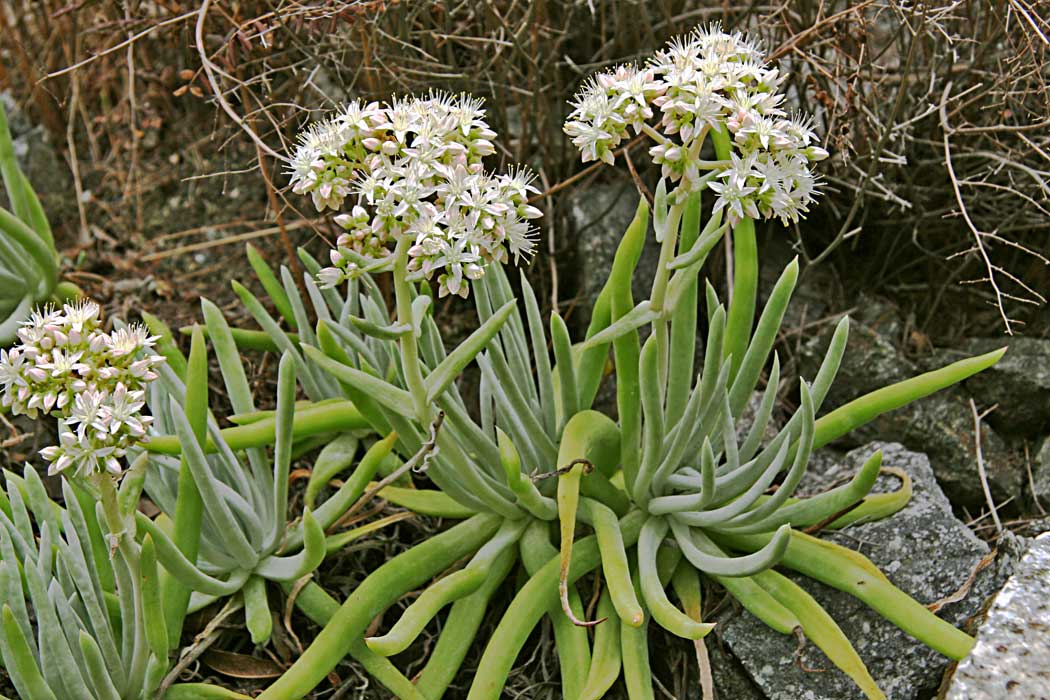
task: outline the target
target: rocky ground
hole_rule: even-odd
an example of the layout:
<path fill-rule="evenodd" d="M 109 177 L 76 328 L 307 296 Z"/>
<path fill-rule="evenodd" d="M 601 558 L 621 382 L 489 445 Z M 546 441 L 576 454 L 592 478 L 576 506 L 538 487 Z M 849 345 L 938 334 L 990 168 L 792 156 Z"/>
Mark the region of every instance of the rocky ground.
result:
<path fill-rule="evenodd" d="M 908 507 L 890 519 L 851 527 L 830 537 L 858 548 L 875 561 L 896 584 L 926 604 L 945 602 L 940 613 L 955 623 L 976 631 L 983 613 L 1013 570 L 1018 572 L 994 606 L 980 635 L 979 652 L 959 670 L 953 686 L 948 661 L 918 644 L 849 597 L 807 580 L 801 582 L 839 621 L 891 700 L 918 700 L 944 693 L 952 700 L 1015 697 L 979 687 L 994 669 L 1011 669 L 1009 682 L 1050 684 L 1050 679 L 1032 672 L 1022 653 L 1047 641 L 1016 622 L 1048 615 L 1037 596 L 1046 579 L 1047 537 L 1022 560 L 1029 539 L 1050 528 L 1050 408 L 1050 340 L 1038 337 L 964 337 L 943 348 L 916 329 L 912 311 L 883 298 L 849 294 L 837 273 L 827 268 L 805 270 L 779 346 L 786 376 L 812 376 L 838 317 L 849 310 L 852 320 L 849 350 L 826 407 L 832 408 L 873 389 L 960 358 L 1009 344 L 1011 349 L 999 365 L 959 386 L 877 420 L 815 458 L 810 487 L 833 483 L 846 476 L 874 449 L 884 449 L 884 463 L 905 470 L 914 481 L 915 495 Z M 854 687 L 811 645 L 796 655 L 796 640 L 773 633 L 747 614 L 728 607 L 719 612 L 719 633 L 708 640 L 719 697 L 735 700 L 836 700 L 857 696 Z M 140 306 L 158 312 L 177 326 L 196 317 L 196 296 L 229 299 L 228 281 L 245 270 L 239 245 L 187 254 L 169 265 L 125 275 L 122 284 L 104 286 L 92 270 L 113 268 L 75 253 L 70 260 L 86 286 L 106 295 L 112 309 L 124 314 Z M 554 266 L 565 295 L 575 297 L 567 313 L 577 331 L 587 323 L 585 312 L 607 275 L 618 238 L 634 211 L 637 195 L 631 182 L 590 184 L 565 200 L 567 256 Z M 67 167 L 40 129 L 33 129 L 15 114 L 12 119 L 17 152 L 53 219 L 60 222 L 78 216 Z M 794 253 L 786 236 L 760 239 L 765 290 Z M 555 677 L 541 641 L 532 660 L 519 671 L 520 686 L 535 689 L 521 697 L 556 697 L 541 689 L 542 678 Z M 642 254 L 635 297 L 643 296 L 658 255 L 654 244 Z M 5 448 L 5 464 L 32 454 L 39 440 L 29 438 Z M 685 679 L 685 697 L 697 697 L 695 672 L 668 671 L 667 677 Z M 713 281 L 725 278 L 719 259 L 708 268 Z M 981 480 L 985 479 L 1002 531 L 992 513 Z M 264 238 L 263 245 L 279 260 L 276 241 Z M 795 386 L 784 386 L 783 399 L 789 407 Z M 671 648 L 677 642 L 660 638 L 653 643 Z M 1017 697 L 1046 699 L 1037 693 Z"/>
<path fill-rule="evenodd" d="M 884 464 L 905 470 L 914 481 L 914 496 L 906 508 L 887 520 L 853 526 L 828 537 L 866 553 L 900 588 L 926 604 L 943 603 L 939 614 L 972 632 L 979 629 L 983 613 L 1019 563 L 1033 536 L 1050 529 L 1044 508 L 1050 507 L 1050 340 L 1034 337 L 966 337 L 951 347 L 936 348 L 913 329 L 905 312 L 888 299 L 860 295 L 845 300 L 837 277 L 828 269 L 805 270 L 786 318 L 780 351 L 788 369 L 782 376 L 814 376 L 836 323 L 844 312 L 851 316 L 849 347 L 824 409 L 829 410 L 870 391 L 966 357 L 1009 345 L 1009 352 L 997 366 L 963 383 L 880 418 L 815 457 L 808 478 L 811 489 L 842 482 L 876 449 L 884 450 Z M 1009 625 L 993 614 L 978 650 L 1001 647 L 1002 651 L 974 657 L 954 686 L 950 661 L 915 641 L 852 597 L 801 577 L 796 578 L 841 624 L 890 700 L 920 700 L 948 692 L 951 699 L 1050 698 L 1050 679 L 1024 667 L 1049 653 L 1047 638 L 1031 630 L 1013 630 L 1011 644 L 994 646 Z M 709 645 L 718 697 L 747 700 L 839 700 L 857 696 L 857 688 L 811 645 L 796 655 L 797 640 L 776 634 L 746 612 L 727 610 L 721 615 L 718 635 Z M 569 213 L 576 232 L 576 283 L 581 297 L 593 298 L 609 271 L 617 239 L 611 232 L 623 231 L 633 214 L 637 196 L 629 183 L 594 187 L 574 197 Z M 1038 600 L 1046 580 L 1046 538 L 1018 570 L 1012 599 L 1031 598 L 1023 612 L 1012 611 L 1015 620 L 1032 611 L 1036 631 L 1050 630 L 1050 614 Z M 760 239 L 763 287 L 767 291 L 795 253 L 785 236 Z M 643 296 L 658 259 L 655 242 L 643 251 L 634 296 Z M 1004 684 L 981 688 L 980 678 L 997 683 L 1005 668 L 1014 675 L 1017 688 L 1041 686 L 1042 690 L 1006 695 Z M 999 532 L 984 491 L 980 463 L 1002 528 Z M 789 403 L 792 387 L 783 392 Z"/>

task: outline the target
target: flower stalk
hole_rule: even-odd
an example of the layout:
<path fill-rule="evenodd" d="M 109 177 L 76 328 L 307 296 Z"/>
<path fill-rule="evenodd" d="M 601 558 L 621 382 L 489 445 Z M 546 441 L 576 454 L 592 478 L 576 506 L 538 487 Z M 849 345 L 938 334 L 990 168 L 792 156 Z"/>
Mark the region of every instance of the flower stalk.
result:
<path fill-rule="evenodd" d="M 178 495 L 172 521 L 174 526 L 172 539 L 179 551 L 191 562 L 195 562 L 199 551 L 201 527 L 204 505 L 187 458 L 183 456 L 180 461 L 178 476 Z M 185 408 L 195 440 L 202 444 L 206 438 L 208 399 L 207 370 L 207 358 L 202 331 L 197 327 L 192 335 L 190 355 L 187 365 Z M 166 571 L 161 574 L 160 586 L 165 607 L 165 621 L 169 636 L 169 643 L 173 647 L 178 644 L 192 590 Z"/>
<path fill-rule="evenodd" d="M 433 410 L 429 401 L 419 359 L 417 324 L 413 320 L 411 284 L 408 280 L 408 252 L 412 242 L 408 237 L 400 237 L 395 247 L 393 276 L 398 324 L 411 329 L 401 335 L 399 341 L 402 357 L 402 366 L 405 376 L 406 387 L 411 395 L 415 412 L 415 420 L 424 425 L 431 423 Z"/>

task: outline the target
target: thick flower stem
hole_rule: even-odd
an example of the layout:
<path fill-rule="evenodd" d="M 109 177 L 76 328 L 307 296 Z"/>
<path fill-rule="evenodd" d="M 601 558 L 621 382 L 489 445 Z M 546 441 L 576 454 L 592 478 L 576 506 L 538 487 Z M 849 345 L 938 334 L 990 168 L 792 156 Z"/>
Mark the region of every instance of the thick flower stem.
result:
<path fill-rule="evenodd" d="M 184 455 L 180 464 L 174 522 L 173 540 L 180 551 L 190 562 L 195 563 L 199 549 L 201 524 L 203 516 L 203 502 L 188 461 Z M 198 327 L 193 334 L 187 368 L 185 411 L 193 432 L 199 444 L 204 444 L 207 428 L 208 395 L 207 374 L 207 358 L 203 334 Z M 190 589 L 165 572 L 161 579 L 162 599 L 166 604 L 165 615 L 170 646 L 174 648 L 178 645 L 191 593 Z"/>
<path fill-rule="evenodd" d="M 135 618 L 132 622 L 123 621 L 123 628 L 133 632 L 131 647 L 132 651 L 127 679 L 129 689 L 144 685 L 149 653 L 148 638 L 144 628 L 143 609 L 144 602 L 139 554 L 134 541 L 134 532 L 129 530 L 129 524 L 120 509 L 115 479 L 110 475 L 104 473 L 96 475 L 94 480 L 100 494 L 100 501 L 109 536 L 111 555 L 119 555 L 128 571 L 127 583 L 131 589 L 131 610 L 122 610 L 123 614 L 131 613 Z"/>
<path fill-rule="evenodd" d="M 734 379 L 746 352 L 750 340 L 756 306 L 758 273 L 758 254 L 754 220 L 745 217 L 733 228 L 733 251 L 734 255 L 732 296 L 728 312 L 723 355 L 732 358 L 732 367 L 730 381 Z"/>
<path fill-rule="evenodd" d="M 723 357 L 732 356 L 731 382 L 743 360 L 750 339 L 756 306 L 758 275 L 758 254 L 754 223 L 752 219 L 746 216 L 733 228 L 733 285 L 727 321 Z M 732 148 L 729 135 L 725 129 L 712 130 L 712 139 L 718 160 L 729 160 Z"/>
<path fill-rule="evenodd" d="M 407 278 L 408 251 L 413 241 L 405 235 L 398 239 L 394 254 L 394 266 L 393 275 L 396 305 L 397 321 L 399 325 L 408 325 L 413 330 L 401 336 L 399 344 L 406 387 L 411 395 L 416 414 L 417 421 L 422 425 L 428 425 L 432 419 L 432 410 L 427 398 L 427 392 L 421 369 L 418 348 L 418 332 L 413 322 L 412 313 L 412 295 L 410 283 Z"/>

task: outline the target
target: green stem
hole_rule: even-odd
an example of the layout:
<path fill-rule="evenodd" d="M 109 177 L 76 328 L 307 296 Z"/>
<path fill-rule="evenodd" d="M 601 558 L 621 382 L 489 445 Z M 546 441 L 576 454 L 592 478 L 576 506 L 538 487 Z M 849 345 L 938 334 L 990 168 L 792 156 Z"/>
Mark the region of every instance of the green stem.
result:
<path fill-rule="evenodd" d="M 616 372 L 617 406 L 622 435 L 621 448 L 621 463 L 627 490 L 632 487 L 638 470 L 641 438 L 640 390 L 638 374 L 640 343 L 637 331 L 632 331 L 614 340 L 613 344 Z M 612 323 L 626 315 L 634 308 L 631 286 L 633 274 L 643 248 L 648 227 L 649 210 L 644 196 L 640 200 L 634 217 L 617 249 L 607 287 L 610 291 L 610 318 Z"/>
<path fill-rule="evenodd" d="M 149 646 L 142 615 L 144 602 L 139 554 L 134 543 L 133 532 L 128 531 L 128 523 L 121 513 L 115 481 L 111 475 L 105 473 L 96 475 L 95 483 L 99 490 L 102 508 L 106 525 L 109 530 L 111 548 L 117 550 L 124 561 L 129 573 L 134 616 L 135 620 L 131 628 L 134 632 L 127 684 L 129 688 L 142 687 L 149 659 Z"/>
<path fill-rule="evenodd" d="M 509 673 L 520 650 L 543 615 L 559 605 L 559 557 L 552 557 L 519 591 L 491 637 L 480 662 L 468 695 L 468 700 L 499 700 Z M 602 563 L 596 540 L 592 535 L 575 543 L 568 580 L 572 583 Z M 633 511 L 619 522 L 625 546 L 632 546 L 637 540 L 645 515 L 639 511 Z"/>
<path fill-rule="evenodd" d="M 407 389 L 411 395 L 416 413 L 416 419 L 422 425 L 429 425 L 432 419 L 432 410 L 427 398 L 426 386 L 422 373 L 418 350 L 418 332 L 413 323 L 412 312 L 412 296 L 411 284 L 407 279 L 408 251 L 413 242 L 410 237 L 402 236 L 397 242 L 394 254 L 394 268 L 393 273 L 397 318 L 398 325 L 407 325 L 413 328 L 412 332 L 401 336 L 399 342 L 403 370 Z"/>
<path fill-rule="evenodd" d="M 847 548 L 792 530 L 788 547 L 781 561 L 783 565 L 807 576 L 857 597 L 885 618 L 923 643 L 950 658 L 960 660 L 970 653 L 975 640 L 935 614 L 891 583 L 872 562 L 862 555 Z M 730 546 L 748 551 L 768 542 L 768 535 L 725 535 L 717 533 L 718 539 Z"/>
<path fill-rule="evenodd" d="M 814 450 L 823 446 L 884 413 L 894 410 L 963 380 L 994 365 L 1007 352 L 1005 347 L 988 353 L 959 361 L 946 366 L 879 389 L 846 404 L 821 417 L 815 424 Z"/>
<path fill-rule="evenodd" d="M 849 676 L 858 686 L 869 700 L 886 700 L 886 696 L 879 688 L 849 640 L 835 621 L 814 598 L 797 584 L 772 569 L 753 577 L 757 583 L 798 618 L 806 638 L 815 643 L 825 654 L 832 663 Z"/>
<path fill-rule="evenodd" d="M 416 687 L 424 696 L 433 700 L 439 700 L 455 677 L 474 640 L 488 609 L 489 602 L 518 559 L 518 553 L 512 548 L 503 552 L 494 564 L 485 583 L 473 594 L 454 603 L 442 628 L 438 641 L 416 683 Z"/>
<path fill-rule="evenodd" d="M 746 216 L 733 228 L 733 244 L 734 264 L 732 296 L 727 321 L 723 357 L 732 356 L 731 382 L 744 357 L 749 343 L 754 319 L 757 295 L 758 271 L 758 251 L 753 220 Z M 728 133 L 723 128 L 710 132 L 718 160 L 729 160 L 732 148 Z"/>
<path fill-rule="evenodd" d="M 188 461 L 184 455 L 180 462 L 172 540 L 190 563 L 196 563 L 200 542 L 200 533 L 203 516 L 203 502 Z M 207 359 L 205 343 L 202 330 L 198 327 L 193 334 L 187 369 L 186 392 L 186 415 L 199 444 L 205 444 L 208 408 Z M 178 646 L 191 593 L 190 589 L 164 571 L 161 581 L 162 598 L 166 605 L 165 616 L 171 648 Z M 174 444 L 178 449 L 178 441 L 174 439 Z"/>
<path fill-rule="evenodd" d="M 548 613 L 553 629 L 562 686 L 563 697 L 579 697 L 586 682 L 591 662 L 591 656 L 587 628 L 576 625 L 558 606 L 552 606 Z M 533 520 L 521 541 L 520 556 L 528 576 L 534 576 L 557 552 L 549 540 L 549 528 L 545 522 Z M 586 614 L 576 586 L 571 585 L 567 594 L 569 607 L 574 618 L 582 618 Z"/>
<path fill-rule="evenodd" d="M 179 683 L 169 687 L 163 696 L 163 700 L 250 700 L 250 697 L 236 692 L 206 683 Z"/>
<path fill-rule="evenodd" d="M 714 624 L 698 622 L 673 606 L 667 597 L 657 570 L 658 551 L 668 531 L 667 521 L 661 518 L 650 518 L 642 528 L 637 549 L 639 582 L 645 604 L 653 618 L 660 626 L 678 636 L 695 641 L 704 637 L 712 630 Z"/>
<path fill-rule="evenodd" d="M 272 618 L 266 588 L 266 580 L 258 576 L 249 576 L 242 590 L 245 615 L 245 625 L 249 632 L 253 644 L 262 645 L 268 642 L 272 633 Z"/>
<path fill-rule="evenodd" d="M 426 696 L 417 689 L 389 660 L 374 653 L 360 639 L 355 641 L 350 651 L 350 655 L 363 666 L 366 671 L 395 695 L 403 700 L 424 700 Z M 312 621 L 321 626 L 325 626 L 340 609 L 340 604 L 317 584 L 311 581 L 300 590 L 295 599 L 295 606 Z M 294 581 L 281 584 L 289 595 L 295 586 Z"/>
<path fill-rule="evenodd" d="M 734 260 L 733 292 L 728 312 L 723 357 L 731 357 L 732 366 L 730 381 L 734 379 L 746 353 L 753 326 L 757 295 L 758 267 L 758 255 L 754 224 L 753 219 L 745 218 L 733 228 Z"/>
<path fill-rule="evenodd" d="M 625 624 L 636 627 L 641 626 L 645 618 L 645 613 L 635 593 L 629 570 L 629 564 L 618 521 L 612 510 L 602 504 L 590 499 L 582 499 L 581 504 L 581 519 L 585 520 L 594 530 L 601 557 L 605 583 L 618 617 Z"/>
<path fill-rule="evenodd" d="M 444 606 L 469 596 L 479 589 L 488 577 L 491 566 L 503 551 L 516 544 L 527 521 L 523 519 L 515 521 L 505 521 L 497 534 L 482 547 L 465 568 L 445 576 L 431 585 L 409 606 L 387 634 L 380 637 L 369 637 L 365 641 L 371 650 L 385 657 L 396 655 L 406 650 Z"/>
<path fill-rule="evenodd" d="M 58 265 L 47 245 L 29 225 L 23 222 L 5 209 L 0 206 L 0 231 L 24 250 L 32 260 L 36 268 L 34 272 L 38 273 L 39 278 L 33 282 L 40 282 L 36 291 L 39 298 L 46 299 L 57 284 L 58 278 Z"/>
<path fill-rule="evenodd" d="M 369 424 L 351 402 L 346 400 L 326 401 L 313 407 L 296 410 L 293 420 L 293 441 L 297 442 L 311 436 L 328 433 L 336 433 L 368 428 Z M 233 451 L 272 445 L 276 440 L 276 417 L 268 417 L 248 424 L 225 428 L 220 431 L 222 438 Z M 182 452 L 177 436 L 172 435 L 152 436 L 144 446 L 150 452 L 155 454 L 178 455 Z M 204 451 L 209 454 L 216 453 L 218 449 L 210 436 L 204 444 Z"/>
<path fill-rule="evenodd" d="M 648 637 L 648 623 L 651 618 L 647 615 L 641 626 L 635 627 L 620 622 L 621 660 L 624 686 L 628 700 L 654 700 Z M 637 597 L 643 598 L 636 567 L 632 567 L 630 572 Z"/>
<path fill-rule="evenodd" d="M 620 625 L 617 624 L 616 612 L 608 587 L 602 591 L 597 608 L 598 618 L 607 620 L 595 629 L 593 652 L 589 671 L 583 689 L 580 694 L 580 700 L 601 700 L 619 677 L 621 669 L 621 658 Z"/>
<path fill-rule="evenodd" d="M 268 352 L 281 352 L 280 348 L 267 332 L 241 328 L 231 328 L 230 332 L 236 345 L 239 350 L 263 351 Z M 296 344 L 300 341 L 295 332 L 286 332 L 287 339 Z M 192 327 L 184 327 L 179 329 L 179 334 L 186 335 L 191 332 Z"/>
<path fill-rule="evenodd" d="M 572 559 L 573 538 L 576 526 L 576 517 L 580 494 L 580 486 L 585 467 L 600 468 L 605 463 L 612 461 L 619 452 L 619 432 L 614 423 L 602 414 L 592 410 L 580 411 L 569 419 L 563 432 L 557 459 L 558 470 L 567 470 L 558 477 L 556 498 L 560 529 L 560 550 L 561 576 L 559 588 L 562 607 L 567 617 L 579 626 L 585 624 L 575 616 L 569 604 L 569 585 L 567 580 Z"/>
<path fill-rule="evenodd" d="M 665 423 L 670 426 L 678 421 L 685 409 L 694 378 L 693 368 L 697 337 L 696 333 L 698 292 L 699 286 L 698 271 L 692 276 L 674 308 L 668 314 L 671 324 L 665 402 Z M 700 193 L 693 193 L 684 204 L 679 236 L 679 250 L 683 253 L 691 250 L 700 233 Z"/>
<path fill-rule="evenodd" d="M 664 231 L 660 232 L 663 237 L 660 254 L 655 274 L 650 297 L 651 307 L 654 311 L 662 311 L 671 272 L 668 266 L 675 255 L 679 232 L 679 225 L 685 209 L 685 203 L 675 203 L 669 208 Z"/>
<path fill-rule="evenodd" d="M 657 345 L 657 360 L 659 384 L 662 399 L 665 392 L 669 360 L 669 314 L 663 313 L 663 309 L 670 273 L 668 266 L 675 254 L 679 233 L 679 226 L 685 207 L 684 203 L 671 205 L 665 225 L 666 229 L 663 233 L 663 239 L 650 299 L 652 310 L 661 314 L 653 321 L 652 329 Z"/>
<path fill-rule="evenodd" d="M 313 642 L 287 671 L 259 696 L 258 700 L 298 700 L 315 688 L 352 648 L 375 617 L 396 601 L 405 593 L 418 587 L 465 555 L 477 549 L 495 533 L 500 519 L 488 514 L 476 516 L 424 542 L 392 559 L 368 576 L 346 600 Z"/>

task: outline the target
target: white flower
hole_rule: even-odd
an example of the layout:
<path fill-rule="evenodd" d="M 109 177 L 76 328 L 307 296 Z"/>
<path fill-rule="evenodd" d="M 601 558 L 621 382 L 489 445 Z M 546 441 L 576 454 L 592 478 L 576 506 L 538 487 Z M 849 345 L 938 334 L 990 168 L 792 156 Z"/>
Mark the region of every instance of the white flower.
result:
<path fill-rule="evenodd" d="M 731 175 L 726 182 L 713 181 L 708 185 L 718 196 L 712 211 L 726 210 L 728 219 L 731 223 L 736 224 L 746 216 L 754 218 L 759 218 L 757 207 L 749 195 L 756 191 L 756 187 L 747 185 L 744 179 Z"/>
<path fill-rule="evenodd" d="M 741 127 L 737 132 L 735 138 L 737 144 L 748 151 L 754 152 L 755 148 L 752 142 L 756 141 L 762 150 L 771 150 L 774 146 L 781 149 L 789 146 L 790 142 L 786 133 L 779 128 L 777 123 L 756 113 L 748 113 L 742 122 Z"/>
<path fill-rule="evenodd" d="M 322 268 L 318 273 L 318 278 L 321 288 L 333 288 L 342 283 L 345 278 L 345 274 L 342 269 L 335 267 Z"/>
<path fill-rule="evenodd" d="M 335 286 L 358 272 L 357 259 L 380 260 L 388 257 L 397 238 L 411 236 L 409 272 L 428 279 L 439 272 L 439 292 L 467 295 L 469 280 L 480 278 L 487 263 L 508 260 L 508 250 L 520 259 L 532 250 L 532 235 L 527 223 L 541 214 L 526 201 L 535 191 L 531 176 L 524 168 L 499 177 L 486 173 L 481 159 L 495 152 L 495 132 L 487 125 L 482 101 L 469 96 L 432 93 L 426 97 L 396 98 L 385 104 L 351 104 L 339 115 L 310 128 L 302 135 L 291 165 L 292 190 L 312 197 L 319 210 L 332 208 L 340 212 L 333 219 L 343 229 L 330 256 L 332 266 L 319 272 L 318 279 L 323 287 Z"/>
<path fill-rule="evenodd" d="M 613 151 L 626 137 L 628 127 L 651 136 L 655 142 L 649 153 L 666 178 L 677 185 L 673 194 L 678 202 L 690 193 L 709 186 L 719 194 L 718 207 L 726 209 L 734 221 L 744 216 L 778 218 L 787 223 L 796 221 L 814 199 L 816 181 L 808 166 L 827 157 L 827 152 L 817 144 L 811 120 L 796 116 L 789 119 L 781 107 L 785 98 L 781 88 L 787 76 L 763 62 L 761 47 L 738 32 L 728 33 L 715 24 L 676 38 L 654 54 L 645 68 L 623 66 L 589 77 L 574 99 L 564 129 L 587 162 L 593 160 L 614 163 Z M 701 161 L 702 145 L 711 131 L 730 135 L 730 165 L 719 172 L 719 162 Z M 788 157 L 798 178 L 784 173 Z"/>
<path fill-rule="evenodd" d="M 583 153 L 583 161 L 601 160 L 610 164 L 614 162 L 613 151 L 626 136 L 628 122 L 621 112 L 621 108 L 599 76 L 586 82 L 573 100 L 573 108 L 564 127 L 565 133 L 571 137 L 573 144 Z"/>
<path fill-rule="evenodd" d="M 112 394 L 108 396 L 100 412 L 101 424 L 112 436 L 123 430 L 133 437 L 140 438 L 145 435 L 145 428 L 152 419 L 141 416 L 141 411 L 145 404 L 145 393 L 141 391 L 129 391 L 125 385 L 119 383 Z"/>
<path fill-rule="evenodd" d="M 60 444 L 46 448 L 40 452 L 51 464 L 51 473 L 74 467 L 77 474 L 82 475 L 100 471 L 117 474 L 121 471 L 120 461 L 129 447 L 143 440 L 151 418 L 142 416 L 146 384 L 157 378 L 155 367 L 165 359 L 152 351 L 156 340 L 142 325 L 127 326 L 108 334 L 100 328 L 99 307 L 89 300 L 65 305 L 61 311 L 47 309 L 33 313 L 20 330 L 21 345 L 0 352 L 0 404 L 11 409 L 12 413 L 34 416 L 42 411 L 60 419 Z"/>
<path fill-rule="evenodd" d="M 151 336 L 147 328 L 139 323 L 117 329 L 109 335 L 109 351 L 111 356 L 115 358 L 134 354 L 143 350 L 150 350 L 154 345 L 159 336 Z"/>
<path fill-rule="evenodd" d="M 68 416 L 65 420 L 67 425 L 76 426 L 78 434 L 86 434 L 87 429 L 102 430 L 101 415 L 102 406 L 107 396 L 106 392 L 92 388 L 85 390 L 77 395 Z"/>
<path fill-rule="evenodd" d="M 21 349 L 16 347 L 9 350 L 4 349 L 0 349 L 0 387 L 6 391 L 12 387 L 21 386 L 26 386 L 26 380 L 23 374 L 23 367 L 25 363 L 25 357 Z"/>
<path fill-rule="evenodd" d="M 510 253 L 514 255 L 516 259 L 531 257 L 535 249 L 536 232 L 524 219 L 513 219 L 504 224 L 504 230 Z"/>

